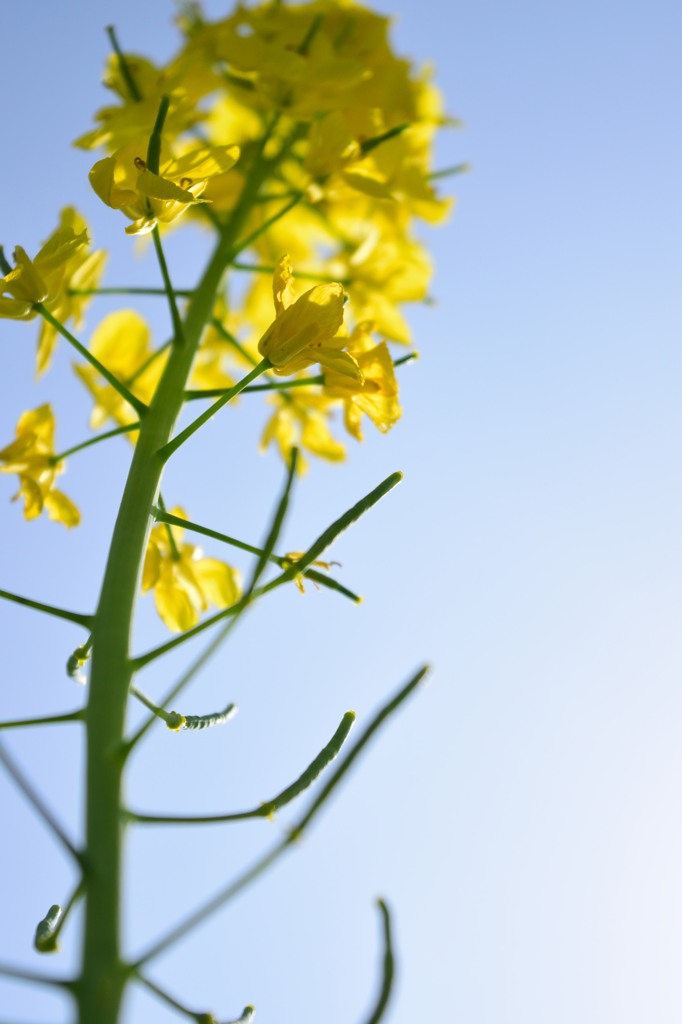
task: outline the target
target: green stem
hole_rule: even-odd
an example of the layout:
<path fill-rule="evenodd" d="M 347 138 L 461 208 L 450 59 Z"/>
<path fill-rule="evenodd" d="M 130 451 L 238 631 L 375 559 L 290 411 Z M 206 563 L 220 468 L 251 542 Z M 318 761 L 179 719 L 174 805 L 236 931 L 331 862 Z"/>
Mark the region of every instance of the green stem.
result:
<path fill-rule="evenodd" d="M 98 435 L 68 449 L 52 457 L 55 464 L 78 452 L 103 441 L 132 431 L 139 430 L 141 424 L 139 421 L 134 423 L 123 425 Z"/>
<path fill-rule="evenodd" d="M 325 379 L 321 374 L 317 376 L 283 381 L 270 381 L 265 384 L 253 385 L 243 388 L 244 393 L 278 390 L 288 390 L 299 387 L 323 384 Z M 189 390 L 185 391 L 185 398 L 189 401 L 220 396 L 225 394 L 230 389 L 220 388 L 215 389 Z"/>
<path fill-rule="evenodd" d="M 158 493 L 165 459 L 159 454 L 170 439 L 184 399 L 184 392 L 204 326 L 210 321 L 218 289 L 253 202 L 270 167 L 263 159 L 264 137 L 241 196 L 217 244 L 201 280 L 190 301 L 183 322 L 184 344 L 173 347 L 152 401 L 142 423 L 113 534 L 94 627 L 94 643 L 87 718 L 86 833 L 88 871 L 81 980 L 77 992 L 80 1024 L 117 1024 L 123 992 L 131 973 L 120 956 L 120 923 L 122 852 L 121 787 L 127 749 L 124 744 L 126 703 L 135 666 L 129 654 L 131 631 L 141 572 L 152 517 L 151 510 Z"/>
<path fill-rule="evenodd" d="M 231 619 L 218 633 L 189 667 L 162 700 L 161 705 L 164 709 L 186 688 L 198 672 L 204 667 L 226 640 L 236 624 L 237 619 Z M 127 756 L 136 746 L 156 721 L 156 715 L 152 713 L 147 720 L 126 743 L 124 748 Z"/>
<path fill-rule="evenodd" d="M 5 599 L 23 606 L 29 607 L 44 613 L 73 622 L 87 629 L 91 628 L 93 621 L 93 616 L 81 614 L 63 609 L 47 604 L 29 599 L 4 590 L 0 590 L 0 599 Z"/>
<path fill-rule="evenodd" d="M 8 964 L 0 963 L 0 976 L 19 981 L 24 981 L 28 983 L 68 989 L 74 988 L 74 982 L 68 979 L 60 979 L 25 970 Z"/>
<path fill-rule="evenodd" d="M 153 351 L 148 357 L 125 382 L 127 384 L 131 384 L 141 376 L 149 366 L 153 364 L 162 354 L 170 348 L 173 343 L 173 339 L 172 338 Z"/>
<path fill-rule="evenodd" d="M 380 989 L 374 1009 L 365 1024 L 378 1024 L 383 1018 L 393 990 L 395 970 L 390 912 L 384 900 L 378 899 L 377 904 L 382 920 L 382 934 L 384 951 L 382 967 L 382 977 Z"/>
<path fill-rule="evenodd" d="M 208 1014 L 197 1011 L 192 1011 L 180 1003 L 149 979 L 139 972 L 136 975 L 138 981 L 147 988 L 161 1000 L 176 1010 L 181 1014 L 195 1021 L 199 1024 L 204 1024 L 209 1018 Z"/>
<path fill-rule="evenodd" d="M 132 394 L 124 384 L 120 381 L 52 315 L 42 303 L 35 303 L 33 309 L 37 312 L 61 334 L 108 382 L 135 411 L 140 418 L 147 412 L 147 406 Z"/>
<path fill-rule="evenodd" d="M 383 706 L 368 725 L 317 797 L 287 836 L 249 869 L 181 922 L 164 937 L 146 951 L 135 963 L 133 969 L 137 970 L 172 946 L 237 895 L 264 873 L 286 853 L 291 846 L 297 842 L 357 759 L 374 734 L 420 684 L 429 669 L 422 667 L 399 692 Z"/>
<path fill-rule="evenodd" d="M 48 806 L 38 794 L 23 773 L 8 754 L 4 747 L 0 745 L 0 761 L 17 786 L 55 837 L 74 859 L 82 870 L 83 864 L 83 857 L 68 837 Z"/>
<path fill-rule="evenodd" d="M 466 173 L 471 169 L 471 164 L 465 162 L 447 167 L 440 170 L 431 172 L 426 176 L 428 180 L 436 180 L 461 174 Z"/>
<path fill-rule="evenodd" d="M 227 391 L 203 413 L 170 441 L 159 449 L 157 455 L 165 463 L 179 447 L 222 408 L 241 392 L 249 383 L 271 367 L 270 361 L 265 357 L 255 368 L 240 381 Z"/>
<path fill-rule="evenodd" d="M 338 755 L 350 732 L 356 717 L 353 711 L 345 714 L 331 739 L 294 783 L 288 786 L 275 797 L 251 810 L 220 815 L 197 816 L 193 815 L 176 815 L 170 816 L 141 814 L 131 811 L 125 811 L 127 819 L 136 823 L 157 824 L 214 824 L 254 818 L 270 818 L 279 810 L 285 806 L 307 789 L 318 778 L 321 773 Z"/>
<path fill-rule="evenodd" d="M 233 605 L 223 609 L 182 634 L 134 659 L 132 663 L 136 670 L 141 668 L 203 632 L 225 618 L 239 616 L 252 601 L 304 573 L 326 548 L 332 544 L 339 534 L 349 527 L 402 480 L 402 474 L 397 472 L 392 474 L 328 527 L 293 565 L 273 580 L 261 587 L 247 590 L 240 600 Z"/>
<path fill-rule="evenodd" d="M 11 720 L 0 722 L 0 729 L 7 729 L 64 723 L 74 721 L 80 721 L 84 720 L 84 712 L 81 708 L 72 712 L 51 716 L 47 716 L 35 718 Z"/>
<path fill-rule="evenodd" d="M 173 289 L 163 248 L 158 225 L 155 225 L 152 231 L 152 237 L 164 284 L 165 293 L 168 300 L 173 328 L 174 338 L 177 344 L 184 344 L 182 323 L 176 301 L 176 295 Z"/>
<path fill-rule="evenodd" d="M 131 684 L 130 689 L 131 694 L 150 710 L 154 716 L 160 719 L 173 731 L 177 731 L 183 726 L 183 716 L 179 715 L 175 712 L 167 712 L 162 708 L 157 705 L 135 685 Z"/>
<path fill-rule="evenodd" d="M 140 102 L 143 98 L 132 75 L 126 59 L 119 45 L 114 26 L 107 26 L 106 31 L 109 37 L 112 47 L 119 61 L 122 76 L 125 82 L 131 97 L 134 102 Z"/>
<path fill-rule="evenodd" d="M 295 275 L 297 279 L 308 280 L 324 283 L 340 283 L 347 287 L 352 283 L 351 279 L 340 279 L 332 275 L 309 271 L 302 271 L 297 269 Z M 239 262 L 233 262 L 231 266 L 235 270 L 272 275 L 277 268 L 273 265 L 263 265 Z"/>
<path fill-rule="evenodd" d="M 238 243 L 231 254 L 231 264 L 235 256 L 249 247 L 260 237 L 274 224 L 282 218 L 302 200 L 304 196 L 303 193 L 297 193 L 289 202 L 249 235 Z"/>
<path fill-rule="evenodd" d="M 182 322 L 179 314 L 157 223 L 155 223 L 152 232 L 153 241 L 169 305 L 175 343 L 184 344 Z M 155 123 L 149 139 L 147 154 L 147 167 L 152 174 L 159 175 L 163 128 L 170 104 L 170 99 L 169 95 L 163 95 L 160 102 Z M 152 212 L 151 205 L 148 200 L 150 215 Z"/>
<path fill-rule="evenodd" d="M 251 385 L 243 389 L 244 393 L 258 392 L 274 390 L 289 390 L 294 388 L 318 385 L 322 386 L 325 382 L 324 373 L 319 375 L 282 381 L 271 380 L 264 384 Z M 222 388 L 187 390 L 185 396 L 187 401 L 211 398 L 225 394 L 228 389 Z M 393 361 L 393 367 L 396 368 L 416 360 L 418 356 L 417 352 L 412 352 Z"/>
<path fill-rule="evenodd" d="M 148 296 L 162 297 L 167 295 L 167 289 L 155 287 L 120 286 L 116 287 L 88 288 L 84 289 L 72 288 L 68 289 L 68 295 L 84 296 L 101 295 L 108 296 L 125 295 Z M 191 298 L 194 293 L 194 289 L 174 289 L 174 296 L 182 298 Z"/>

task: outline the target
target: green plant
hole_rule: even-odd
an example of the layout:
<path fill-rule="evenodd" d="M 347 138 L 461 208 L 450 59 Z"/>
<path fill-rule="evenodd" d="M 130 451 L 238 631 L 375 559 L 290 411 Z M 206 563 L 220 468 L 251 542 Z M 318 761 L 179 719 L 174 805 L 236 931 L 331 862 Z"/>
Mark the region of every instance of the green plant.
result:
<path fill-rule="evenodd" d="M 209 24 L 194 5 L 182 17 L 183 47 L 164 68 L 121 50 L 114 29 L 106 83 L 118 100 L 96 115 L 97 127 L 76 141 L 83 149 L 106 148 L 90 172 L 90 184 L 105 204 L 128 219 L 127 234 L 151 237 L 162 281 L 158 289 L 99 286 L 106 255 L 89 249 L 87 226 L 76 210 L 65 208 L 57 229 L 33 258 L 18 246 L 11 264 L 0 250 L 0 317 L 40 320 L 38 371 L 47 370 L 60 337 L 81 356 L 75 372 L 94 398 L 93 426 L 116 425 L 65 451 L 55 449 L 55 417 L 47 403 L 21 415 L 14 441 L 0 451 L 1 471 L 17 474 L 27 520 L 43 513 L 71 528 L 80 522 L 77 506 L 55 485 L 66 461 L 85 448 L 124 435 L 135 444 L 95 611 L 73 612 L 2 590 L 0 596 L 75 624 L 83 630 L 83 642 L 69 658 L 68 672 L 87 677 L 87 705 L 65 714 L 0 723 L 4 729 L 79 721 L 87 735 L 84 843 L 74 844 L 4 748 L 0 760 L 73 859 L 77 881 L 64 909 L 53 905 L 37 927 L 35 947 L 53 953 L 72 908 L 84 902 L 83 962 L 77 978 L 55 982 L 74 997 L 80 1024 L 116 1024 L 127 984 L 141 983 L 185 1016 L 207 1024 L 215 1017 L 185 1008 L 146 975 L 147 964 L 266 871 L 303 834 L 380 726 L 415 689 L 427 671 L 421 668 L 346 747 L 355 715 L 346 713 L 332 738 L 298 779 L 260 807 L 221 815 L 150 815 L 126 806 L 123 784 L 128 758 L 155 722 L 177 732 L 220 726 L 231 718 L 232 706 L 204 716 L 174 710 L 180 694 L 253 605 L 281 586 L 314 584 L 357 603 L 357 595 L 333 575 L 334 564 L 320 560 L 338 536 L 385 496 L 402 478 L 394 472 L 325 528 L 302 552 L 279 552 L 278 543 L 296 477 L 305 467 L 304 453 L 334 461 L 345 457 L 344 444 L 334 435 L 334 415 L 341 411 L 347 433 L 361 441 L 364 415 L 384 433 L 400 418 L 396 369 L 414 355 L 394 356 L 388 344 L 410 345 L 402 304 L 426 297 L 429 261 L 411 228 L 416 217 L 439 223 L 450 207 L 434 191 L 431 152 L 432 135 L 445 122 L 436 89 L 390 50 L 387 20 L 361 7 L 319 0 L 303 6 L 265 3 Z M 307 789 L 328 768 L 326 782 L 282 839 L 222 890 L 131 962 L 123 959 L 120 934 L 123 834 L 128 826 L 232 821 L 271 816 Z M 233 538 L 221 523 L 195 524 L 181 508 L 167 508 L 160 490 L 165 466 L 205 423 L 240 396 L 265 391 L 272 404 L 262 443 L 277 445 L 286 466 L 284 486 L 261 545 Z M 87 303 L 97 295 L 157 294 L 167 302 L 172 336 L 155 349 L 141 314 L 125 307 L 105 316 L 85 346 L 76 335 Z M 179 224 L 201 224 L 213 237 L 213 250 L 194 287 L 177 289 L 167 263 L 162 235 Z M 152 700 L 140 687 L 145 667 L 212 628 L 213 640 L 166 695 Z M 131 651 L 131 633 L 139 588 L 153 592 L 158 613 L 175 636 L 142 654 Z M 253 561 L 244 585 L 234 567 L 216 558 L 202 558 L 187 533 L 248 553 Z M 389 997 L 393 973 L 389 911 L 380 900 L 385 946 L 383 982 L 371 1023 L 380 1020 Z M 131 697 L 149 708 L 150 717 L 132 734 L 125 718 Z M 205 410 L 176 431 L 182 409 L 204 401 Z M 1 973 L 39 983 L 38 977 L 4 966 Z M 294 285 L 293 263 L 306 290 Z"/>

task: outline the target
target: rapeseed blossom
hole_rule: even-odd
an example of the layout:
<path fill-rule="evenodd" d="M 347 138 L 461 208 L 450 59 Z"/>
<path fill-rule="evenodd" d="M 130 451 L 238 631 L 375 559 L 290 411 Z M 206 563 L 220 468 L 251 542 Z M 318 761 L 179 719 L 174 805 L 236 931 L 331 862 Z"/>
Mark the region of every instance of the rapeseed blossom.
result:
<path fill-rule="evenodd" d="M 316 363 L 361 380 L 361 374 L 355 360 L 342 350 L 349 340 L 343 322 L 344 286 L 337 282 L 316 285 L 299 297 L 295 297 L 290 260 L 286 254 L 278 261 L 273 277 L 273 294 L 276 318 L 260 339 L 258 346 L 259 352 L 270 360 L 276 373 L 288 375 Z"/>
<path fill-rule="evenodd" d="M 315 390 L 300 388 L 284 395 L 273 394 L 269 402 L 276 407 L 261 435 L 261 451 L 272 444 L 276 446 L 285 462 L 289 462 L 293 448 L 305 450 L 318 457 L 333 462 L 344 461 L 346 454 L 345 446 L 334 437 L 329 426 L 329 415 L 335 404 L 334 400 Z M 303 474 L 307 468 L 306 460 L 300 452 L 298 462 L 298 471 Z"/>
<path fill-rule="evenodd" d="M 355 382 L 346 376 L 332 371 L 325 374 L 324 392 L 331 397 L 341 398 L 344 405 L 344 423 L 348 432 L 358 440 L 362 441 L 361 421 L 363 414 L 367 415 L 381 432 L 386 433 L 400 418 L 401 410 L 398 400 L 398 388 L 392 359 L 385 341 L 375 346 L 371 335 L 374 325 L 370 322 L 362 322 L 356 326 L 349 341 L 349 350 L 357 361 L 363 375 L 363 382 Z"/>
<path fill-rule="evenodd" d="M 147 405 L 151 400 L 164 368 L 168 353 L 161 351 L 155 352 L 151 345 L 151 332 L 145 321 L 136 311 L 123 309 L 110 314 L 103 319 L 93 333 L 89 347 L 92 354 L 139 399 Z M 117 390 L 101 376 L 95 367 L 88 363 L 75 365 L 74 370 L 95 399 L 95 403 L 90 422 L 91 427 L 98 428 L 110 418 L 121 426 L 136 422 L 138 416 Z"/>
<path fill-rule="evenodd" d="M 210 179 L 224 174 L 233 167 L 239 156 L 239 148 L 235 146 L 205 147 L 187 152 L 176 159 L 162 150 L 159 173 L 152 172 L 147 166 L 145 156 L 149 137 L 142 137 L 127 144 L 113 155 L 98 161 L 90 171 L 90 182 L 95 192 L 106 205 L 121 211 L 134 222 L 126 228 L 126 233 L 134 235 L 149 233 L 159 222 L 170 224 L 194 204 L 209 202 L 201 196 Z"/>
<path fill-rule="evenodd" d="M 40 303 L 64 326 L 71 318 L 77 327 L 81 325 L 85 308 L 92 298 L 88 295 L 76 295 L 73 291 L 94 289 L 98 284 L 106 262 L 106 254 L 102 251 L 88 251 L 88 228 L 84 219 L 72 206 L 61 210 L 59 226 L 49 237 L 32 260 L 20 245 L 14 251 L 15 268 L 0 279 L 0 317 L 30 319 L 36 316 L 35 304 Z M 42 373 L 50 363 L 57 336 L 57 330 L 52 324 L 44 320 L 41 325 L 37 355 L 37 373 Z"/>
<path fill-rule="evenodd" d="M 213 558 L 202 558 L 200 548 L 183 542 L 184 528 L 159 523 L 151 532 L 143 568 L 142 591 L 153 590 L 156 610 L 163 621 L 172 632 L 183 632 L 196 625 L 202 612 L 206 611 L 211 604 L 219 609 L 231 606 L 238 601 L 241 591 L 238 572 L 227 564 Z M 186 518 L 182 509 L 174 508 L 170 513 L 179 518 Z"/>
<path fill-rule="evenodd" d="M 69 528 L 78 525 L 80 518 L 78 510 L 71 500 L 54 486 L 56 478 L 64 471 L 64 462 L 55 458 L 54 445 L 55 420 L 50 405 L 45 404 L 35 409 L 23 413 L 17 423 L 15 440 L 0 451 L 0 472 L 18 474 L 20 487 L 13 500 L 22 498 L 24 502 L 24 516 L 29 521 L 46 511 L 50 519 L 60 522 Z"/>

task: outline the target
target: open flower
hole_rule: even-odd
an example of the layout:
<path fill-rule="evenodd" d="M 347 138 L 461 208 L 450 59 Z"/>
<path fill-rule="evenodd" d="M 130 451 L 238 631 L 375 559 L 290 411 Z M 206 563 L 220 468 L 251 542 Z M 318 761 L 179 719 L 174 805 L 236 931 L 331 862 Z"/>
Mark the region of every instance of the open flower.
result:
<path fill-rule="evenodd" d="M 79 326 L 90 295 L 72 295 L 72 289 L 87 290 L 97 286 L 106 261 L 106 254 L 102 251 L 88 251 L 88 227 L 83 217 L 72 206 L 61 210 L 59 226 L 50 236 L 32 260 L 20 245 L 14 251 L 15 268 L 0 279 L 0 317 L 23 319 L 30 319 L 36 315 L 34 304 L 40 302 L 63 325 L 71 318 Z M 49 364 L 57 337 L 56 327 L 43 320 L 39 337 L 37 357 L 37 373 L 42 373 Z"/>
<path fill-rule="evenodd" d="M 65 470 L 63 461 L 54 459 L 54 417 L 49 405 L 45 404 L 34 410 L 23 413 L 18 421 L 15 440 L 0 452 L 0 472 L 19 474 L 20 488 L 13 500 L 23 497 L 24 503 L 24 517 L 29 520 L 38 517 L 45 509 L 50 519 L 61 522 L 69 528 L 79 524 L 80 518 L 78 510 L 68 497 L 54 487 L 55 478 Z"/>
<path fill-rule="evenodd" d="M 361 381 L 362 375 L 355 360 L 343 350 L 349 339 L 343 322 L 344 290 L 342 283 L 334 282 L 316 285 L 296 299 L 289 255 L 283 255 L 277 263 L 273 277 L 273 294 L 276 318 L 261 337 L 258 347 L 260 353 L 269 359 L 277 374 L 288 375 L 316 363 Z"/>
<path fill-rule="evenodd" d="M 238 602 L 241 591 L 237 570 L 216 559 L 201 557 L 201 548 L 182 542 L 185 529 L 160 523 L 151 532 L 143 568 L 142 589 L 146 591 L 153 589 L 157 613 L 172 632 L 183 632 L 196 625 L 202 612 L 206 611 L 211 604 L 220 609 Z M 184 512 L 177 507 L 170 511 L 176 517 L 185 518 Z"/>
<path fill-rule="evenodd" d="M 301 448 L 318 457 L 334 462 L 344 461 L 346 453 L 344 445 L 335 438 L 330 430 L 329 417 L 334 401 L 322 394 L 301 388 L 284 396 L 274 393 L 269 402 L 276 407 L 265 427 L 260 442 L 261 451 L 275 444 L 284 460 L 288 465 L 293 447 L 299 449 L 298 472 L 302 474 L 307 470 L 307 464 L 301 452 Z"/>
<path fill-rule="evenodd" d="M 116 378 L 124 383 L 134 395 L 146 404 L 151 401 L 167 360 L 167 353 L 152 350 L 150 329 L 142 317 L 135 311 L 123 309 L 107 315 L 93 332 L 90 344 L 90 351 Z M 135 422 L 139 418 L 117 390 L 103 378 L 95 367 L 88 363 L 74 365 L 75 371 L 93 396 L 95 403 L 90 422 L 91 427 L 98 428 L 109 418 L 122 426 Z"/>
<path fill-rule="evenodd" d="M 134 222 L 125 229 L 128 234 L 144 234 L 150 232 L 159 222 L 168 223 L 176 219 L 192 205 L 209 201 L 202 198 L 202 194 L 211 178 L 225 173 L 233 167 L 239 156 L 239 146 L 204 147 L 187 153 L 177 159 L 162 149 L 159 174 L 150 171 L 142 154 L 146 154 L 148 140 L 143 138 L 129 143 L 112 155 L 97 162 L 90 171 L 89 180 L 95 192 L 106 205 L 121 211 Z"/>
<path fill-rule="evenodd" d="M 385 341 L 375 346 L 371 334 L 374 324 L 368 320 L 356 325 L 349 341 L 349 350 L 357 361 L 363 376 L 362 382 L 355 381 L 347 376 L 333 371 L 325 373 L 325 392 L 328 396 L 342 399 L 344 403 L 344 422 L 348 432 L 358 440 L 362 440 L 361 422 L 363 414 L 367 415 L 382 433 L 387 432 L 399 419 L 402 411 L 398 401 L 398 388 L 392 359 Z"/>

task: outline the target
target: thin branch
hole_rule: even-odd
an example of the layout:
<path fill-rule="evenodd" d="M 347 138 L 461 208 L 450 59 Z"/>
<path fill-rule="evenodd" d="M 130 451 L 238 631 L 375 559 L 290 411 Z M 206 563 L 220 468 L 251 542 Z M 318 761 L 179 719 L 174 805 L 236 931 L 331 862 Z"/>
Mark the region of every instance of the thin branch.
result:
<path fill-rule="evenodd" d="M 309 280 L 324 283 L 340 283 L 348 287 L 352 282 L 351 278 L 344 279 L 332 275 L 319 272 L 301 270 L 296 269 L 296 279 Z M 232 269 L 246 272 L 273 275 L 276 269 L 275 265 L 267 265 L 246 263 L 240 261 L 231 263 Z"/>
<path fill-rule="evenodd" d="M 275 797 L 251 810 L 220 815 L 148 815 L 126 810 L 125 815 L 128 820 L 138 823 L 151 824 L 214 824 L 256 818 L 271 818 L 275 813 L 293 800 L 313 784 L 322 772 L 338 755 L 349 734 L 355 720 L 355 714 L 351 711 L 344 715 L 334 735 L 295 782 L 288 786 Z"/>
<path fill-rule="evenodd" d="M 299 573 L 305 570 L 316 560 L 322 552 L 334 542 L 339 535 L 355 522 L 402 480 L 403 476 L 401 472 L 395 472 L 388 477 L 379 485 L 353 506 L 326 529 L 297 561 L 279 577 L 267 584 L 264 589 L 266 591 L 292 579 Z"/>
<path fill-rule="evenodd" d="M 324 384 L 324 375 L 318 375 L 313 377 L 301 378 L 282 381 L 269 381 L 265 384 L 251 385 L 243 389 L 244 393 L 278 390 L 288 390 L 299 387 Z M 222 388 L 214 388 L 212 389 L 190 389 L 185 391 L 184 398 L 189 401 L 217 397 L 226 393 L 230 389 Z"/>
<path fill-rule="evenodd" d="M 140 972 L 136 972 L 136 979 L 162 1001 L 169 1005 L 179 1013 L 193 1020 L 199 1024 L 207 1024 L 209 1021 L 213 1023 L 216 1019 L 211 1015 L 191 1010 L 182 1004 Z"/>
<path fill-rule="evenodd" d="M 83 289 L 73 288 L 68 289 L 67 294 L 75 296 L 95 296 L 130 295 L 143 296 L 166 297 L 167 293 L 166 288 L 152 287 L 126 286 L 118 286 L 116 287 L 88 288 Z M 187 298 L 191 298 L 194 293 L 194 289 L 173 289 L 174 297 Z"/>
<path fill-rule="evenodd" d="M 10 776 L 37 813 L 52 832 L 55 837 L 73 857 L 81 868 L 83 867 L 83 857 L 68 837 L 50 810 L 42 799 L 37 793 L 2 745 L 0 745 L 0 760 Z"/>
<path fill-rule="evenodd" d="M 131 684 L 129 692 L 134 696 L 150 710 L 154 716 L 164 721 L 169 730 L 176 732 L 181 731 L 198 731 L 224 724 L 233 718 L 237 712 L 236 704 L 231 703 L 221 711 L 199 716 L 182 714 L 174 711 L 169 712 L 155 703 L 138 688 Z"/>
<path fill-rule="evenodd" d="M 11 592 L 0 590 L 0 597 L 23 606 L 29 607 L 47 614 L 73 622 L 87 629 L 91 629 L 94 620 L 94 616 L 73 612 L 17 595 Z"/>
<path fill-rule="evenodd" d="M 19 981 L 23 981 L 31 984 L 35 984 L 72 989 L 74 985 L 72 980 L 55 978 L 19 968 L 4 963 L 0 963 L 0 976 Z"/>
<path fill-rule="evenodd" d="M 331 794 L 343 778 L 374 734 L 383 724 L 419 686 L 428 673 L 430 666 L 423 666 L 394 697 L 389 700 L 379 711 L 365 729 L 322 790 L 299 822 L 292 830 L 289 837 L 290 841 L 294 841 L 300 837 Z"/>
<path fill-rule="evenodd" d="M 139 429 L 141 425 L 139 421 L 131 424 L 126 424 L 100 434 L 53 456 L 54 464 L 76 453 L 100 442 Z"/>
<path fill-rule="evenodd" d="M 231 619 L 208 645 L 198 658 L 194 661 L 162 700 L 161 705 L 165 709 L 169 703 L 178 696 L 223 644 L 236 624 L 237 619 Z M 156 714 L 151 714 L 147 720 L 127 742 L 124 749 L 126 757 L 128 755 L 156 721 Z"/>
<path fill-rule="evenodd" d="M 285 838 L 240 876 L 182 921 L 164 937 L 146 951 L 134 964 L 134 969 L 138 969 L 164 952 L 241 892 L 271 867 L 301 836 L 345 775 L 374 734 L 416 688 L 427 673 L 427 667 L 422 667 L 401 690 L 382 707 L 366 728 L 307 811 Z"/>
<path fill-rule="evenodd" d="M 35 303 L 32 308 L 37 312 L 61 334 L 107 381 L 135 411 L 139 417 L 143 416 L 147 410 L 146 404 L 140 400 L 86 348 L 57 320 L 53 316 L 42 303 Z"/>
<path fill-rule="evenodd" d="M 365 1024 L 378 1024 L 383 1018 L 392 993 L 395 973 L 395 963 L 393 951 L 391 920 L 389 909 L 381 898 L 376 901 L 382 918 L 382 926 L 383 948 L 384 952 L 382 964 L 382 979 L 380 989 L 374 1009 Z"/>
<path fill-rule="evenodd" d="M 0 729 L 7 729 L 27 727 L 43 725 L 57 724 L 74 721 L 84 721 L 85 713 L 83 709 L 78 709 L 73 712 L 43 717 L 4 721 L 0 722 Z"/>
<path fill-rule="evenodd" d="M 280 533 L 287 512 L 290 495 L 297 468 L 299 453 L 297 448 L 293 448 L 291 452 L 287 475 L 284 487 L 263 547 L 244 595 L 245 599 L 250 599 L 262 574 L 267 566 Z"/>
<path fill-rule="evenodd" d="M 151 509 L 156 521 L 181 527 L 204 536 L 220 541 L 236 548 L 258 556 L 262 555 L 263 549 L 238 540 L 230 536 L 181 518 L 171 515 L 160 509 Z M 308 569 L 302 574 L 317 585 L 339 592 L 350 599 L 355 603 L 361 603 L 361 597 L 333 579 L 313 569 Z M 283 569 L 289 567 L 291 559 L 271 553 L 268 560 Z"/>
<path fill-rule="evenodd" d="M 114 26 L 106 26 L 106 31 L 108 35 L 113 49 L 119 61 L 120 70 L 131 97 L 134 102 L 140 102 L 143 98 L 133 77 L 126 59 L 119 45 Z"/>
<path fill-rule="evenodd" d="M 321 385 L 325 385 L 325 377 L 323 373 L 313 376 L 280 381 L 271 380 L 263 384 L 251 385 L 243 389 L 243 393 L 249 393 L 275 390 L 286 391 L 294 388 Z M 213 389 L 190 389 L 185 392 L 185 399 L 189 401 L 219 396 L 225 393 L 228 389 L 224 388 L 215 388 Z M 412 352 L 393 361 L 393 368 L 409 363 L 418 359 L 418 353 Z"/>
<path fill-rule="evenodd" d="M 161 448 L 158 453 L 164 462 L 202 426 L 230 401 L 235 397 L 251 382 L 271 366 L 270 361 L 265 357 L 255 368 L 224 394 L 174 438 Z"/>
<path fill-rule="evenodd" d="M 336 537 L 364 514 L 398 483 L 402 480 L 402 474 L 398 472 L 392 474 L 323 532 L 306 552 L 288 569 L 273 580 L 261 587 L 255 588 L 252 593 L 246 594 L 235 604 L 216 613 L 180 635 L 134 659 L 132 663 L 136 670 L 191 639 L 223 619 L 240 615 L 246 606 L 257 598 L 304 573 L 325 549 L 332 544 Z"/>
<path fill-rule="evenodd" d="M 275 223 L 281 219 L 303 199 L 304 194 L 300 191 L 283 207 L 268 219 L 257 229 L 235 246 L 230 255 L 230 262 L 233 262 L 236 256 L 248 248 Z"/>
<path fill-rule="evenodd" d="M 447 167 L 430 173 L 426 176 L 428 180 L 436 180 L 469 172 L 471 169 L 471 164 L 465 162 Z"/>
<path fill-rule="evenodd" d="M 176 301 L 176 294 L 173 289 L 158 227 L 156 224 L 152 231 L 152 237 L 159 265 L 164 282 L 164 289 L 168 300 L 173 328 L 174 336 L 178 344 L 184 344 L 184 335 L 182 321 L 178 309 Z"/>

